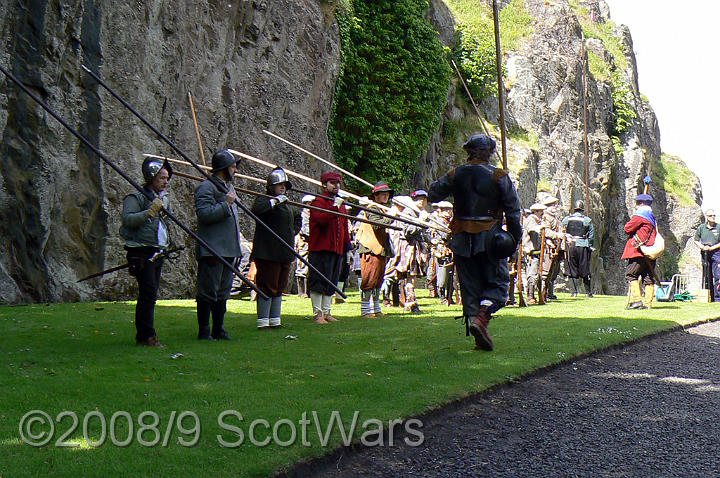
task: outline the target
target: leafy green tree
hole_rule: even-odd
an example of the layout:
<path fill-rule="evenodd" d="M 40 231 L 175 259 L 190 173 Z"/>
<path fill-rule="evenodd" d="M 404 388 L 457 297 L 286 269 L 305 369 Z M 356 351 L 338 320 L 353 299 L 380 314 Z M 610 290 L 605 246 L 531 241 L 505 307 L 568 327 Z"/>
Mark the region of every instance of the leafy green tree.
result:
<path fill-rule="evenodd" d="M 352 8 L 338 14 L 342 44 L 342 71 L 337 85 L 329 136 L 338 163 L 372 183 L 380 179 L 397 186 L 405 184 L 439 124 L 446 101 L 450 78 L 450 71 L 445 51 L 435 31 L 424 16 L 429 6 L 429 0 L 400 0 L 389 2 L 378 2 L 374 0 L 354 0 Z"/>

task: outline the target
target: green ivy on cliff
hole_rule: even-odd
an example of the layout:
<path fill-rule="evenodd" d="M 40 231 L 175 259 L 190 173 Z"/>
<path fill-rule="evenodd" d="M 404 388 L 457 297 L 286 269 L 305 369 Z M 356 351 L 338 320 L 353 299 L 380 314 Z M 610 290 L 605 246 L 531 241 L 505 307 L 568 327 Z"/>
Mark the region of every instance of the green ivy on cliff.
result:
<path fill-rule="evenodd" d="M 633 104 L 633 95 L 629 85 L 622 78 L 617 70 L 613 72 L 611 84 L 612 85 L 611 94 L 613 101 L 613 112 L 615 116 L 614 121 L 612 136 L 620 136 L 628 132 L 630 127 L 637 116 L 637 113 Z"/>
<path fill-rule="evenodd" d="M 419 158 L 425 151 L 433 134 L 438 127 L 446 101 L 450 75 L 446 54 L 436 32 L 424 16 L 429 6 L 429 0 L 399 0 L 391 2 L 379 2 L 372 0 L 353 0 L 351 8 L 337 13 L 342 43 L 342 71 L 337 84 L 329 135 L 337 163 L 373 183 L 382 178 L 394 186 L 406 183 Z"/>

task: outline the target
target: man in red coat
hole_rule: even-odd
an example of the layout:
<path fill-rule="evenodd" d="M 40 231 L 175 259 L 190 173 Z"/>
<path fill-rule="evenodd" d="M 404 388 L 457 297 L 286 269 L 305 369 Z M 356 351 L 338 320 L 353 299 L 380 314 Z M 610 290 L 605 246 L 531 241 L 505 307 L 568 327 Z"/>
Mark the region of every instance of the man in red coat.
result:
<path fill-rule="evenodd" d="M 624 231 L 629 235 L 623 252 L 622 259 L 629 259 L 626 271 L 626 279 L 629 284 L 629 303 L 626 309 L 643 309 L 651 307 L 655 291 L 655 261 L 645 257 L 638 247 L 642 245 L 653 245 L 655 241 L 657 225 L 651 206 L 653 199 L 649 194 L 640 194 L 635 198 L 636 206 L 634 214 L 624 226 Z M 641 275 L 645 288 L 645 298 L 641 298 L 640 279 Z"/>
<path fill-rule="evenodd" d="M 346 252 L 350 250 L 351 244 L 348 220 L 335 214 L 314 209 L 310 211 L 308 248 L 309 252 L 309 262 L 320 272 L 334 284 L 338 284 Z M 317 274 L 310 270 L 308 281 L 315 323 L 324 324 L 338 320 L 331 314 L 332 297 L 335 291 L 331 285 Z M 348 210 L 343 204 L 343 198 L 338 195 L 343 176 L 336 172 L 324 172 L 321 177 L 323 192 L 312 201 L 310 205 L 331 211 L 348 214 Z"/>

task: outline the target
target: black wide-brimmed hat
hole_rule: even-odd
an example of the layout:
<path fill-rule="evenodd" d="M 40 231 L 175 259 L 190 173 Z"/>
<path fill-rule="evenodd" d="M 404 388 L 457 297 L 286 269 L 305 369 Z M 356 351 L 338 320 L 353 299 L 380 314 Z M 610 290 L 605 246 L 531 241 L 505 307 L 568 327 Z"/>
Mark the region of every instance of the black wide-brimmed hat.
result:
<path fill-rule="evenodd" d="M 389 192 L 389 196 L 391 199 L 394 195 L 394 190 L 384 181 L 378 181 L 373 188 L 371 193 L 368 196 L 369 199 L 374 200 L 375 194 L 382 192 Z"/>

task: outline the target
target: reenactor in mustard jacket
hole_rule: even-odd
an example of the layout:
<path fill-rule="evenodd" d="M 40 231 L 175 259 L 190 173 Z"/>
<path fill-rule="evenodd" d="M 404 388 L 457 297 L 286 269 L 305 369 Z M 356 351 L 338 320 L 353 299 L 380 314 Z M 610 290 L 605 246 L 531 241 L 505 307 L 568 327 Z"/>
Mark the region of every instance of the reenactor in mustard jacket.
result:
<path fill-rule="evenodd" d="M 383 316 L 379 300 L 380 288 L 382 284 L 387 260 L 394 255 L 387 229 L 381 226 L 362 222 L 357 227 L 356 240 L 359 244 L 358 252 L 361 266 L 361 316 L 371 318 Z M 395 192 L 383 181 L 379 181 L 374 187 L 368 198 L 375 203 L 382 205 L 386 205 Z M 391 224 L 394 220 L 383 215 L 366 212 L 366 218 L 380 224 Z M 377 205 L 371 205 L 370 208 L 380 210 Z"/>

